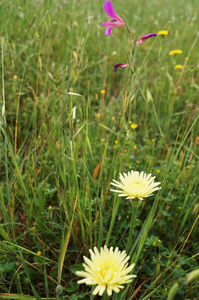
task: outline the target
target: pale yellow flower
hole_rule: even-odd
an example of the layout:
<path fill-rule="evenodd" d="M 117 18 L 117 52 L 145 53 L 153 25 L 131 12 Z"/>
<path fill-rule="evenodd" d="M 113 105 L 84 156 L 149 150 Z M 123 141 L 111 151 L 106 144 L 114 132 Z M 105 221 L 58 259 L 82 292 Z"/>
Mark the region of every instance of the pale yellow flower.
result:
<path fill-rule="evenodd" d="M 166 30 L 160 30 L 160 32 L 159 30 L 157 34 L 160 35 L 168 35 L 168 31 Z"/>
<path fill-rule="evenodd" d="M 113 179 L 113 182 L 110 183 L 114 186 L 115 186 L 121 190 L 115 190 L 111 189 L 111 191 L 119 193 L 119 197 L 126 197 L 126 199 L 132 199 L 136 198 L 142 200 L 146 197 L 153 195 L 153 192 L 160 189 L 161 188 L 157 186 L 161 183 L 159 182 L 154 182 L 155 176 L 151 178 L 151 174 L 148 174 L 148 175 L 143 172 L 139 173 L 138 171 L 134 171 L 132 170 L 127 173 L 123 173 L 123 176 L 120 172 L 120 179 L 121 183 Z"/>
<path fill-rule="evenodd" d="M 101 94 L 105 94 L 106 92 L 103 88 L 101 91 Z"/>
<path fill-rule="evenodd" d="M 175 69 L 182 69 L 184 67 L 180 64 L 177 64 L 175 67 Z"/>
<path fill-rule="evenodd" d="M 169 53 L 169 55 L 180 54 L 182 53 L 182 50 L 171 50 Z"/>
<path fill-rule="evenodd" d="M 93 252 L 90 248 L 91 260 L 84 256 L 85 263 L 83 265 L 85 271 L 77 271 L 76 274 L 81 277 L 86 277 L 83 279 L 78 281 L 79 284 L 84 283 L 88 285 L 96 285 L 96 286 L 93 292 L 93 296 L 98 294 L 102 296 L 106 290 L 108 296 L 111 296 L 113 291 L 117 293 L 124 288 L 123 284 L 129 283 L 133 277 L 136 277 L 136 275 L 128 275 L 133 269 L 135 264 L 128 266 L 128 261 L 130 257 L 128 257 L 125 251 L 119 251 L 118 246 L 113 252 L 113 246 L 109 249 L 105 246 L 100 248 L 100 253 L 95 246 Z"/>

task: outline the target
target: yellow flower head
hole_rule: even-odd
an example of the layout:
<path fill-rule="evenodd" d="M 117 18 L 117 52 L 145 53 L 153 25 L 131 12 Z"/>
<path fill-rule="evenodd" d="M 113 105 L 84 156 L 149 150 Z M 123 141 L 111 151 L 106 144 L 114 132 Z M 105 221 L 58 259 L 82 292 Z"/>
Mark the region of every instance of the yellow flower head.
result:
<path fill-rule="evenodd" d="M 13 78 L 16 79 L 19 77 L 16 75 L 14 75 Z"/>
<path fill-rule="evenodd" d="M 182 69 L 184 67 L 180 64 L 179 64 L 175 66 L 175 69 Z"/>
<path fill-rule="evenodd" d="M 169 55 L 180 54 L 182 53 L 182 50 L 173 50 L 169 52 Z"/>
<path fill-rule="evenodd" d="M 113 246 L 109 249 L 105 246 L 100 248 L 100 253 L 95 246 L 93 252 L 90 248 L 91 259 L 84 257 L 85 262 L 83 265 L 85 271 L 77 271 L 76 275 L 86 278 L 78 281 L 79 284 L 84 283 L 88 285 L 97 285 L 93 291 L 93 295 L 98 295 L 102 296 L 106 289 L 108 296 L 111 296 L 113 291 L 117 293 L 124 288 L 123 284 L 129 283 L 133 277 L 136 277 L 136 275 L 127 275 L 133 270 L 135 263 L 127 267 L 129 258 L 125 251 L 119 251 L 118 246 L 113 252 Z"/>
<path fill-rule="evenodd" d="M 106 92 L 103 88 L 101 91 L 101 94 L 105 94 Z"/>
<path fill-rule="evenodd" d="M 41 251 L 38 251 L 37 254 L 39 257 L 41 255 Z"/>
<path fill-rule="evenodd" d="M 133 199 L 137 198 L 138 199 L 143 200 L 143 198 L 153 195 L 153 192 L 160 189 L 161 188 L 157 186 L 161 183 L 159 182 L 154 182 L 155 176 L 151 178 L 151 174 L 148 174 L 148 175 L 143 172 L 139 173 L 138 171 L 134 171 L 132 170 L 127 173 L 123 173 L 123 176 L 120 172 L 120 179 L 121 183 L 113 179 L 113 182 L 110 183 L 114 186 L 115 186 L 121 190 L 112 190 L 111 188 L 111 191 L 119 193 L 119 197 L 126 197 L 126 199 Z"/>
<path fill-rule="evenodd" d="M 100 113 L 97 113 L 95 114 L 96 118 L 100 118 Z"/>
<path fill-rule="evenodd" d="M 160 32 L 159 30 L 157 34 L 160 35 L 164 35 L 162 36 L 167 35 L 168 35 L 168 31 L 166 30 L 160 30 Z"/>
<path fill-rule="evenodd" d="M 136 129 L 138 125 L 136 124 L 132 124 L 130 125 L 132 129 Z"/>

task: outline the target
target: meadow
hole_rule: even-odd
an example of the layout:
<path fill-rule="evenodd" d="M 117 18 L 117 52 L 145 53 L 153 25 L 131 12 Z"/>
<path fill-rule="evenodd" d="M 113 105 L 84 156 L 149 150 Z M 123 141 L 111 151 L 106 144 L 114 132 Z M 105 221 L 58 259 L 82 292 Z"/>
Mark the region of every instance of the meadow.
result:
<path fill-rule="evenodd" d="M 199 9 L 198 0 L 187 1 L 165 0 L 111 0 L 113 8 L 126 25 L 113 28 L 111 35 L 106 36 L 102 24 L 110 19 L 104 9 L 104 1 L 78 0 L 8 0 L 2 0 L 0 4 L 1 61 L 0 174 L 0 299 L 25 300 L 78 299 L 193 300 L 199 299 L 199 115 Z M 136 264 L 129 274 L 137 275 L 109 296 L 107 290 L 101 295 L 93 295 L 95 286 L 79 283 L 85 257 L 90 258 L 89 249 L 100 248 L 106 245 L 109 250 L 118 248 L 129 256 L 128 265 Z M 153 195 L 142 199 L 127 199 L 111 191 L 113 180 L 120 182 L 120 174 L 127 173 L 131 170 L 151 174 L 160 185 Z M 137 46 L 136 41 L 145 35 L 160 32 Z M 119 63 L 130 65 L 114 72 L 114 66 Z"/>

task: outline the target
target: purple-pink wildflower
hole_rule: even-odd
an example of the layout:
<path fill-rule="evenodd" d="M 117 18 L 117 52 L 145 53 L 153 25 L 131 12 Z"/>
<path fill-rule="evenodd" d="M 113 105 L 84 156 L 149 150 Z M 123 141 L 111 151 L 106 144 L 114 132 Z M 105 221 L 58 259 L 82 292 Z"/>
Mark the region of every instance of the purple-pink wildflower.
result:
<path fill-rule="evenodd" d="M 129 64 L 119 63 L 114 66 L 114 71 L 116 74 L 118 67 L 123 68 L 129 67 L 129 65 L 127 65 Z"/>
<path fill-rule="evenodd" d="M 111 35 L 112 28 L 116 27 L 120 27 L 125 26 L 125 24 L 123 20 L 115 13 L 111 2 L 110 0 L 106 0 L 104 4 L 104 9 L 108 16 L 112 18 L 108 21 L 100 25 L 103 26 L 107 26 L 107 27 L 104 32 L 106 36 Z"/>
<path fill-rule="evenodd" d="M 155 36 L 157 36 L 157 34 L 153 33 L 149 33 L 151 34 L 148 34 L 144 36 L 141 37 L 136 43 L 136 45 L 139 45 L 146 41 L 148 38 Z"/>

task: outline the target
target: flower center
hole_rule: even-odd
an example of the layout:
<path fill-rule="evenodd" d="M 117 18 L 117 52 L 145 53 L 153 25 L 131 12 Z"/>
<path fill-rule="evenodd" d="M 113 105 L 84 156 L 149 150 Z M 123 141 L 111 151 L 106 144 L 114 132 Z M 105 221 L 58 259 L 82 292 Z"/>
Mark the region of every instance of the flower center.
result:
<path fill-rule="evenodd" d="M 113 23 L 118 21 L 115 19 L 110 19 L 109 21 Z"/>
<path fill-rule="evenodd" d="M 102 267 L 99 267 L 98 270 L 100 276 L 102 281 L 107 284 L 109 281 L 113 279 L 115 272 L 110 264 L 108 264 Z"/>

